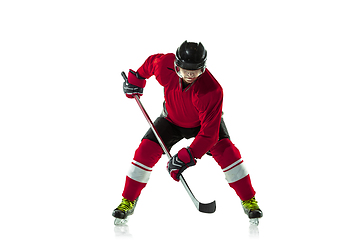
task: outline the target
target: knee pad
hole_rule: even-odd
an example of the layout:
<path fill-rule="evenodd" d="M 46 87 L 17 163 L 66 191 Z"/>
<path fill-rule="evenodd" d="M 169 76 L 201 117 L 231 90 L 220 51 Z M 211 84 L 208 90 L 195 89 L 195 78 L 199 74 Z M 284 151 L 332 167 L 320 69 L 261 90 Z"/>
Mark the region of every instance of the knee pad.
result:
<path fill-rule="evenodd" d="M 158 161 L 161 158 L 163 151 L 159 144 L 147 139 L 143 139 L 140 144 L 136 151 L 135 150 L 134 160 L 150 168 L 152 168 Z"/>
<path fill-rule="evenodd" d="M 248 175 L 248 173 L 245 167 L 241 158 L 241 155 L 239 151 L 232 142 L 228 139 L 222 139 L 212 148 L 211 152 L 214 158 L 222 169 L 225 175 L 226 180 L 230 183 L 236 182 L 241 179 L 242 179 Z"/>
<path fill-rule="evenodd" d="M 129 178 L 139 183 L 147 183 L 150 177 L 152 171 L 152 167 L 156 164 L 161 157 L 163 151 L 160 146 L 156 143 L 148 139 L 144 139 L 141 143 L 136 151 L 135 150 L 134 160 L 133 160 L 127 175 Z"/>
<path fill-rule="evenodd" d="M 242 158 L 240 152 L 231 141 L 227 138 L 224 139 L 220 140 L 210 151 L 214 158 L 220 166 L 223 169 L 227 167 Z"/>

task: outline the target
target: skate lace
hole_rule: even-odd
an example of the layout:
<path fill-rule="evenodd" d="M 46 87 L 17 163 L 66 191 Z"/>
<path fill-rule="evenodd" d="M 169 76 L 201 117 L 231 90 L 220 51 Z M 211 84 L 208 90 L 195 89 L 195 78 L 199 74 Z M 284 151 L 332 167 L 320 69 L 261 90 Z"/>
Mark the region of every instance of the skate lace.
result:
<path fill-rule="evenodd" d="M 244 207 L 250 210 L 254 210 L 259 209 L 257 202 L 255 199 L 256 198 L 252 198 L 249 200 L 243 201 L 242 204 Z"/>
<path fill-rule="evenodd" d="M 135 203 L 135 201 L 130 201 L 124 198 L 123 197 L 121 204 L 119 205 L 117 209 L 118 209 L 125 212 L 126 211 L 128 211 L 132 209 Z"/>

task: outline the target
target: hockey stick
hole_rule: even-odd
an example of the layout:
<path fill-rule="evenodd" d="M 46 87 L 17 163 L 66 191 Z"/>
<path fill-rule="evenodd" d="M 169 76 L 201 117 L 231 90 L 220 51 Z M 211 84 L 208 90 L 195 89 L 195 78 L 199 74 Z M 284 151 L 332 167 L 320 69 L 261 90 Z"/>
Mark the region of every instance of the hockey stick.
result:
<path fill-rule="evenodd" d="M 190 189 L 183 176 L 182 177 L 181 173 L 179 178 L 185 189 L 189 195 L 194 204 L 199 211 L 205 213 L 214 213 L 216 209 L 216 202 L 214 201 L 210 203 L 205 204 L 198 201 Z M 142 104 L 140 100 L 138 95 L 135 95 L 134 97 L 142 112 L 148 122 L 162 149 L 169 159 L 171 159 L 171 155 L 170 154 L 159 135 L 153 123 Z M 125 81 L 126 82 L 128 82 L 125 72 L 122 72 L 121 74 Z"/>

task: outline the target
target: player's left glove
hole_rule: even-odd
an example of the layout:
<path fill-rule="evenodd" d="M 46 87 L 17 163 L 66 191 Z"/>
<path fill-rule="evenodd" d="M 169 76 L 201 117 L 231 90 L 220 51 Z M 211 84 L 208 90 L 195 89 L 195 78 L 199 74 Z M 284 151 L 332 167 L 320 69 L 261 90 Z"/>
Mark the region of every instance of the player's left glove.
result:
<path fill-rule="evenodd" d="M 168 171 L 170 175 L 175 181 L 179 181 L 180 174 L 186 169 L 191 166 L 195 166 L 197 161 L 196 161 L 194 157 L 192 156 L 191 149 L 189 148 L 182 148 L 179 152 L 170 159 L 167 166 Z"/>

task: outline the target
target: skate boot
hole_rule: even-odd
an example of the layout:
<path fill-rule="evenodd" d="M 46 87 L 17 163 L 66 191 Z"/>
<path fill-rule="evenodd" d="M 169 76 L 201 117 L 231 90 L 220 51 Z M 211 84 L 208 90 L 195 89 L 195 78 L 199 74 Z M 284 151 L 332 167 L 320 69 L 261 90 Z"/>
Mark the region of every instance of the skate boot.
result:
<path fill-rule="evenodd" d="M 257 225 L 259 224 L 259 220 L 257 220 L 263 216 L 263 214 L 258 205 L 256 199 L 255 201 L 255 197 L 245 201 L 242 201 L 242 206 L 244 210 L 245 214 L 247 214 L 250 220 L 250 223 L 253 224 Z"/>
<path fill-rule="evenodd" d="M 134 213 L 134 209 L 135 209 L 137 202 L 138 199 L 137 198 L 135 201 L 131 201 L 127 200 L 129 199 L 123 198 L 121 204 L 113 211 L 112 216 L 116 218 L 115 219 L 114 224 L 117 225 L 126 224 L 128 220 L 127 218 Z"/>

